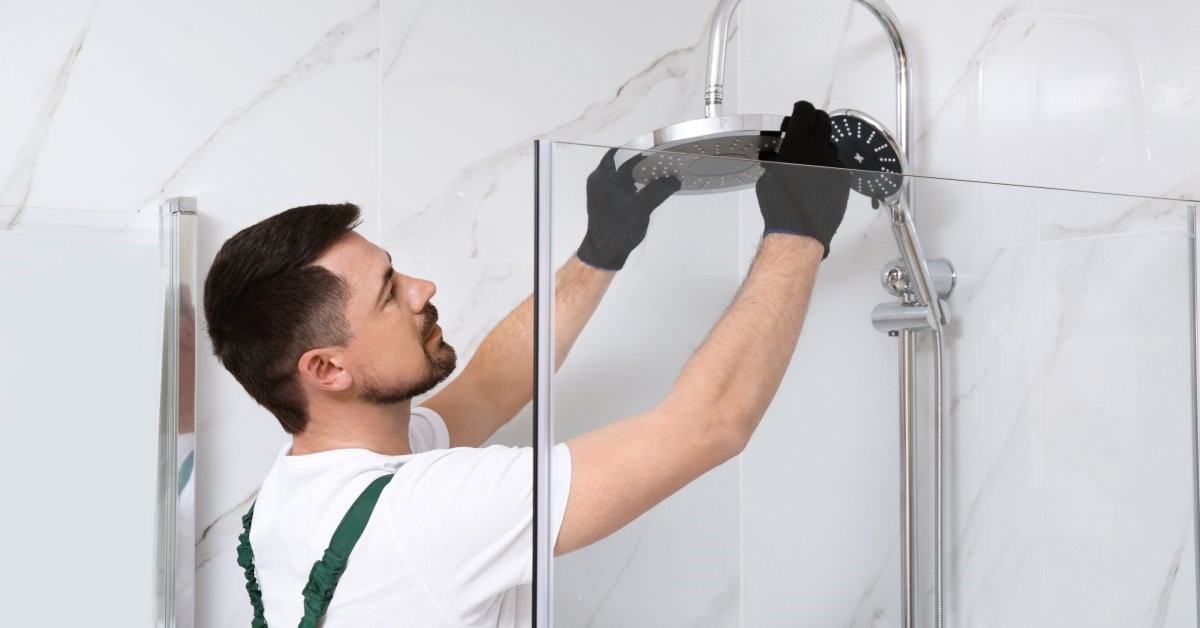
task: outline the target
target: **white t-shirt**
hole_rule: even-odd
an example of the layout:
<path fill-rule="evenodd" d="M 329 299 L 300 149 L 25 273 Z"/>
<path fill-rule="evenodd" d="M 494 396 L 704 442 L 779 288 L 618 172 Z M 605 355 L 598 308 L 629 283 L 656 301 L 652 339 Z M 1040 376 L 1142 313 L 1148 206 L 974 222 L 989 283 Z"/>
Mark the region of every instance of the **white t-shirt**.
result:
<path fill-rule="evenodd" d="M 531 626 L 532 534 L 534 514 L 533 449 L 500 447 L 447 449 L 450 440 L 444 421 L 430 409 L 413 409 L 409 429 L 413 455 L 388 456 L 361 449 L 343 449 L 298 456 L 287 456 L 291 444 L 285 447 L 265 479 L 255 507 L 250 537 L 268 625 L 275 627 L 297 626 L 303 614 L 302 591 L 314 562 L 321 557 L 344 514 L 366 486 L 381 475 L 397 472 L 380 497 L 334 594 L 322 626 L 326 628 L 423 627 L 518 627 Z M 552 453 L 551 536 L 556 540 L 565 510 L 570 481 L 570 454 L 561 443 Z"/>

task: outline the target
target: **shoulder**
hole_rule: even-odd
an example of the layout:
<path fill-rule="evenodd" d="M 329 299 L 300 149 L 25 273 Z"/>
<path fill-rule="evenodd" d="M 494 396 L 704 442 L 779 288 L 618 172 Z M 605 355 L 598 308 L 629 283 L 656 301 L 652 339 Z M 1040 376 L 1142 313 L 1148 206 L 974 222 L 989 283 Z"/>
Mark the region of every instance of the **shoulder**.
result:
<path fill-rule="evenodd" d="M 410 413 L 409 432 L 410 447 L 414 453 L 418 453 L 450 448 L 450 441 L 448 428 L 444 420 L 438 413 L 431 409 L 423 407 L 417 407 L 412 409 Z"/>

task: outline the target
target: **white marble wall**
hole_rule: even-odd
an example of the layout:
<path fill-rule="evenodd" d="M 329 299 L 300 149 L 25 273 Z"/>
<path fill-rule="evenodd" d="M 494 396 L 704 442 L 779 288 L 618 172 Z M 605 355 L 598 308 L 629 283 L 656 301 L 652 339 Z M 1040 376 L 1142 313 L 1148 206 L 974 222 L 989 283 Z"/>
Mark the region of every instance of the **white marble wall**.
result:
<path fill-rule="evenodd" d="M 465 352 L 531 288 L 532 139 L 618 144 L 644 131 L 700 115 L 707 21 L 716 2 L 411 1 L 150 3 L 145 0 L 75 1 L 0 5 L 0 52 L 13 62 L 0 64 L 0 204 L 153 210 L 163 197 L 199 196 L 201 272 L 225 237 L 263 216 L 302 203 L 352 200 L 366 210 L 364 233 L 389 247 L 400 270 L 437 280 L 446 333 Z M 1053 194 L 926 184 L 917 210 L 928 253 L 953 257 L 961 276 L 950 343 L 952 569 L 950 616 L 960 625 L 1191 625 L 1195 620 L 1188 490 L 1178 471 L 1182 440 L 1178 327 L 1182 297 L 1179 206 L 1067 201 Z M 886 224 L 856 200 L 825 266 L 797 357 L 780 397 L 748 453 L 602 545 L 561 561 L 560 616 L 569 625 L 895 625 L 898 607 L 894 343 L 869 328 L 869 309 L 884 298 L 875 276 L 892 251 Z M 1189 54 L 1200 8 L 1175 0 L 1150 2 L 895 0 L 915 64 L 917 169 L 935 175 L 1168 196 L 1200 196 L 1190 145 L 1199 133 L 1200 62 Z M 746 198 L 703 204 L 670 203 L 561 375 L 565 399 L 596 413 L 559 429 L 567 434 L 622 408 L 610 399 L 650 402 L 729 295 L 756 237 L 758 217 Z M 782 112 L 799 96 L 826 107 L 857 107 L 890 123 L 893 109 L 892 63 L 886 42 L 870 15 L 847 0 L 819 3 L 749 0 L 739 10 L 728 63 L 729 108 L 746 112 Z M 248 617 L 233 551 L 238 520 L 284 435 L 203 352 L 199 368 L 197 625 L 243 626 Z M 686 326 L 656 319 L 654 329 L 678 332 L 650 376 L 621 388 L 623 369 L 608 347 L 628 325 L 686 302 Z M 498 436 L 501 442 L 528 443 L 528 412 Z M 585 173 L 589 150 L 574 149 L 574 173 Z M 1062 615 L 1083 600 L 1096 604 L 1095 614 Z M 1095 408 L 1083 400 L 1115 389 L 1122 393 Z M 584 390 L 593 380 L 610 383 L 590 397 Z"/>
<path fill-rule="evenodd" d="M 954 625 L 1195 625 L 1195 606 L 1187 384 L 1186 262 L 1183 204 L 922 181 L 916 210 L 928 255 L 952 258 L 961 276 L 948 338 L 948 617 Z M 1197 66 L 1182 52 L 1200 15 L 1186 3 L 1155 2 L 1153 11 L 1120 3 L 896 3 L 892 6 L 906 27 L 917 89 L 915 147 L 919 171 L 934 175 L 1196 198 L 1196 170 L 1185 157 L 1189 140 L 1200 134 L 1200 121 L 1186 105 L 1200 93 Z M 817 289 L 805 336 L 780 396 L 743 461 L 745 625 L 788 625 L 797 618 L 814 625 L 897 625 L 899 598 L 895 345 L 869 328 L 870 306 L 885 299 L 874 278 L 894 249 L 885 225 L 865 207 L 852 206 Z M 743 38 L 740 92 L 746 110 L 761 110 L 803 85 L 824 97 L 821 105 L 862 109 L 891 124 L 894 114 L 891 54 L 877 23 L 866 11 L 847 2 L 822 8 L 746 2 L 740 12 Z M 769 40 L 782 23 L 835 25 L 810 31 L 805 45 L 788 48 Z M 928 562 L 921 576 L 922 618 L 929 619 Z M 774 74 L 780 65 L 798 69 L 785 83 Z M 921 525 L 926 556 L 931 532 L 928 516 Z M 926 342 L 920 371 L 929 370 L 930 352 Z M 781 478 L 792 479 L 796 487 L 780 492 Z M 750 64 L 753 58 L 773 58 L 777 64 Z"/>
<path fill-rule="evenodd" d="M 220 244 L 242 227 L 285 208 L 304 203 L 351 200 L 365 207 L 368 231 L 378 229 L 379 81 L 380 4 L 368 0 L 331 3 L 310 1 L 176 2 L 66 0 L 52 3 L 0 2 L 0 79 L 5 95 L 0 101 L 0 204 L 156 212 L 161 199 L 184 194 L 200 198 L 198 259 L 202 276 Z M 255 405 L 206 351 L 198 352 L 197 539 L 197 626 L 243 626 L 248 618 L 240 573 L 233 561 L 235 513 L 243 511 L 284 438 L 273 417 Z M 100 455 L 120 456 L 123 443 L 96 443 Z"/>

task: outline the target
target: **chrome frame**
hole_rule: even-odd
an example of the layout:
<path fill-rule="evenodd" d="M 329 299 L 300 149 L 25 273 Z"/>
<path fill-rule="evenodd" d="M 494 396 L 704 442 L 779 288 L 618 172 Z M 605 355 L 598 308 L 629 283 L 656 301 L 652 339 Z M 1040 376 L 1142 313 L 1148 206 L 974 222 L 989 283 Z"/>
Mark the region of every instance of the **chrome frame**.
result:
<path fill-rule="evenodd" d="M 194 547 L 177 546 L 177 525 L 194 525 L 195 521 L 183 521 L 178 518 L 180 463 L 176 455 L 178 436 L 185 420 L 194 423 L 195 361 L 194 343 L 191 351 L 184 350 L 181 328 L 188 321 L 193 327 L 193 340 L 196 320 L 194 299 L 184 295 L 196 295 L 196 198 L 176 196 L 160 204 L 160 247 L 161 265 L 167 278 L 163 340 L 163 383 L 160 401 L 158 497 L 156 504 L 157 537 L 156 541 L 157 567 L 155 607 L 155 626 L 172 628 L 180 622 L 175 597 L 177 572 L 180 556 L 194 557 Z M 183 407 L 183 399 L 191 400 L 192 408 Z M 184 360 L 191 358 L 191 368 L 184 369 Z M 193 625 L 192 617 L 183 625 Z M 194 564 L 194 560 L 187 560 L 182 564 Z"/>
<path fill-rule="evenodd" d="M 552 382 L 555 352 L 553 328 L 555 290 L 552 241 L 552 184 L 553 142 L 536 139 L 534 143 L 535 207 L 535 252 L 534 323 L 536 332 L 534 348 L 535 358 L 535 394 L 533 400 L 535 469 L 533 477 L 536 507 L 533 535 L 534 578 L 533 589 L 534 627 L 553 625 L 552 606 L 553 552 L 548 515 L 550 511 L 552 449 L 554 445 L 554 427 L 552 419 L 554 392 Z"/>
<path fill-rule="evenodd" d="M 1187 205 L 1189 269 L 1189 313 L 1191 329 L 1190 358 L 1191 380 L 1191 409 L 1193 492 L 1193 544 L 1196 581 L 1200 583 L 1200 363 L 1200 283 L 1200 247 L 1197 205 Z M 1200 621 L 1200 594 L 1196 599 L 1197 620 Z"/>

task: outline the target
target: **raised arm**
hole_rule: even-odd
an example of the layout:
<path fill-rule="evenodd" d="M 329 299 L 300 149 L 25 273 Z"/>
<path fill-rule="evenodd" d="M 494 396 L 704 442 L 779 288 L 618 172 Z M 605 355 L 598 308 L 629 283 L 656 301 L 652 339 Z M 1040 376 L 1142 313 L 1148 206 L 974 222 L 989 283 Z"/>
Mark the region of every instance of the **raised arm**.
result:
<path fill-rule="evenodd" d="M 651 212 L 680 187 L 676 179 L 660 179 L 637 191 L 631 173 L 640 158 L 636 157 L 615 168 L 613 149 L 607 152 L 587 181 L 588 229 L 578 251 L 556 272 L 555 326 L 556 367 L 562 364 L 578 336 L 596 309 L 617 271 L 622 268 L 632 250 L 645 238 Z M 452 446 L 479 446 L 515 415 L 532 397 L 533 359 L 533 298 L 527 298 L 489 333 L 460 375 L 424 405 L 438 412 L 447 423 Z"/>
<path fill-rule="evenodd" d="M 756 187 L 764 221 L 764 238 L 750 271 L 736 298 L 686 365 L 665 400 L 649 411 L 619 421 L 567 441 L 573 463 L 569 499 L 555 549 L 558 554 L 584 547 L 616 531 L 696 478 L 742 451 L 772 400 L 795 349 L 819 265 L 844 214 L 849 191 L 849 175 L 843 171 L 770 166 Z M 830 142 L 829 116 L 799 102 L 789 120 L 778 160 L 821 165 L 838 165 L 836 150 Z"/>

